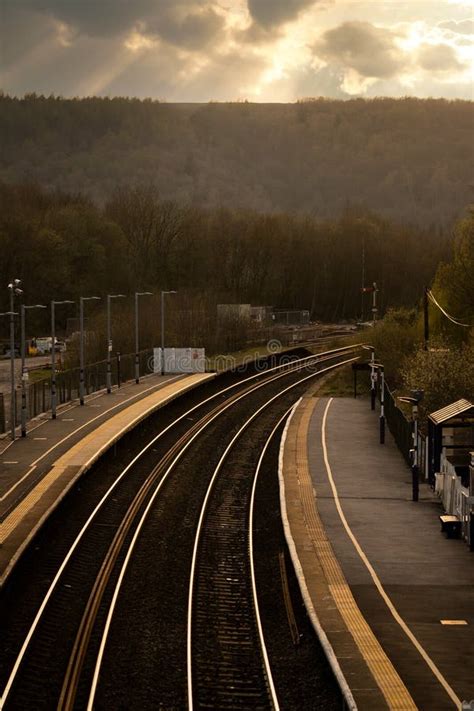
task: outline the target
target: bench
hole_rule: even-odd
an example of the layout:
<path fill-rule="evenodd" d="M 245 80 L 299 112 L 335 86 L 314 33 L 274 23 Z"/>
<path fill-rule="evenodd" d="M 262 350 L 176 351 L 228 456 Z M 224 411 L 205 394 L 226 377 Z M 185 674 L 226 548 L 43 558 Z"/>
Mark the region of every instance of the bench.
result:
<path fill-rule="evenodd" d="M 441 531 L 446 534 L 446 538 L 460 538 L 461 534 L 461 521 L 457 516 L 445 514 L 446 515 L 440 515 L 439 518 L 441 522 Z"/>

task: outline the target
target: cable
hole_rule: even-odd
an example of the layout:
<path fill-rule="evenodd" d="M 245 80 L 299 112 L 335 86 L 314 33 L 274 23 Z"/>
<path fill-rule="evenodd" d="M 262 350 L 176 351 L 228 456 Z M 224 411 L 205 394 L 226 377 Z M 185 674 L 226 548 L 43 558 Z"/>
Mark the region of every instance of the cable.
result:
<path fill-rule="evenodd" d="M 470 328 L 472 327 L 472 325 L 461 322 L 453 317 L 445 311 L 441 305 L 438 302 L 429 288 L 427 292 L 429 298 L 448 319 L 455 324 L 463 327 Z"/>

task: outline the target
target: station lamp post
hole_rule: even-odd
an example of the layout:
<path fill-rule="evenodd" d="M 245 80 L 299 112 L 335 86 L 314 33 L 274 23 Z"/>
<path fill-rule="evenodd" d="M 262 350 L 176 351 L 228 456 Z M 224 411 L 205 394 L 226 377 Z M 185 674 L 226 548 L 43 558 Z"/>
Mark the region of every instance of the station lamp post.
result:
<path fill-rule="evenodd" d="M 165 322 L 165 295 L 170 294 L 175 294 L 178 292 L 174 290 L 167 290 L 169 291 L 162 290 L 161 293 L 161 374 L 164 375 L 165 369 L 165 350 L 164 352 L 165 344 L 165 330 L 164 326 Z"/>
<path fill-rule="evenodd" d="M 80 405 L 83 406 L 84 404 L 84 393 L 85 389 L 84 384 L 84 302 L 91 300 L 100 300 L 100 297 L 95 296 L 87 297 L 82 297 L 81 295 L 80 300 Z"/>
<path fill-rule="evenodd" d="M 111 300 L 117 298 L 126 298 L 126 295 L 120 294 L 108 294 L 107 297 L 107 368 L 106 381 L 107 393 L 110 394 L 112 386 L 111 367 L 111 357 L 113 345 L 112 343 L 111 326 Z"/>
<path fill-rule="evenodd" d="M 22 304 L 20 308 L 21 318 L 21 436 L 26 437 L 27 405 L 27 401 L 26 386 L 28 378 L 28 374 L 25 363 L 26 357 L 26 310 L 35 309 L 44 309 L 48 306 L 38 304 L 34 305 L 24 305 Z"/>
<path fill-rule="evenodd" d="M 57 396 L 56 387 L 56 352 L 55 347 L 56 343 L 55 326 L 55 306 L 59 305 L 76 303 L 74 301 L 68 300 L 56 301 L 52 300 L 51 303 L 51 373 L 51 401 L 52 419 L 56 419 Z"/>
<path fill-rule="evenodd" d="M 419 403 L 423 398 L 424 393 L 421 391 L 412 391 L 412 396 L 401 396 L 397 399 L 412 406 L 412 427 L 413 447 L 411 451 L 412 457 L 412 500 L 416 502 L 419 498 L 419 473 L 418 440 L 418 407 Z"/>
<path fill-rule="evenodd" d="M 135 292 L 135 357 L 135 381 L 137 385 L 139 382 L 139 321 L 139 296 L 152 295 L 152 292 L 145 291 L 147 292 Z"/>
<path fill-rule="evenodd" d="M 374 363 L 374 366 L 378 369 L 380 376 L 380 406 L 381 404 L 380 412 L 379 425 L 380 443 L 383 444 L 385 443 L 385 386 L 384 365 L 380 363 Z"/>
<path fill-rule="evenodd" d="M 20 279 L 12 279 L 8 286 L 10 293 L 10 309 L 8 313 L 10 317 L 10 369 L 11 391 L 11 406 L 10 410 L 11 414 L 11 439 L 15 441 L 16 413 L 15 380 L 15 328 L 14 317 L 19 313 L 14 311 L 15 297 L 23 295 L 23 291 L 20 287 L 21 281 Z"/>
<path fill-rule="evenodd" d="M 362 348 L 371 352 L 371 358 L 370 362 L 371 370 L 371 409 L 375 410 L 376 391 L 375 384 L 375 350 L 374 346 L 367 345 L 363 345 Z"/>
<path fill-rule="evenodd" d="M 16 404 L 14 396 L 15 379 L 14 372 L 14 362 L 13 365 L 13 376 L 11 373 L 11 390 L 10 415 L 12 419 L 13 424 L 11 428 L 11 437 L 13 441 L 15 438 L 15 428 L 16 408 Z M 13 312 L 10 311 L 6 312 L 0 313 L 0 316 L 7 316 L 11 318 L 18 315 L 18 312 Z"/>

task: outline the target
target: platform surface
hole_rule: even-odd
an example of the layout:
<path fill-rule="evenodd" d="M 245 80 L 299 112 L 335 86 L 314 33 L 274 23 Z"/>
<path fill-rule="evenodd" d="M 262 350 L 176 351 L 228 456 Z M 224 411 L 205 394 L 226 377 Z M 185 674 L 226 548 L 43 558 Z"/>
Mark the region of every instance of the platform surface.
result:
<path fill-rule="evenodd" d="M 210 374 L 151 376 L 142 379 L 139 384 L 132 383 L 110 393 L 89 397 L 83 407 L 77 404 L 60 409 L 56 420 L 40 420 L 37 427 L 29 430 L 27 438 L 15 440 L 0 457 L 0 586 L 4 582 L 19 556 L 44 521 L 83 472 L 87 469 L 122 436 L 146 417 L 175 398 L 215 376 Z"/>
<path fill-rule="evenodd" d="M 474 556 L 462 541 L 446 539 L 440 531 L 441 506 L 425 483 L 420 485 L 420 501 L 411 502 L 411 473 L 388 431 L 385 445 L 379 445 L 378 413 L 371 412 L 369 400 L 318 398 L 310 395 L 302 399 L 287 428 L 281 456 L 282 506 L 286 533 L 309 610 L 324 634 L 359 711 L 384 709 L 415 709 L 437 711 L 457 708 L 474 698 Z"/>

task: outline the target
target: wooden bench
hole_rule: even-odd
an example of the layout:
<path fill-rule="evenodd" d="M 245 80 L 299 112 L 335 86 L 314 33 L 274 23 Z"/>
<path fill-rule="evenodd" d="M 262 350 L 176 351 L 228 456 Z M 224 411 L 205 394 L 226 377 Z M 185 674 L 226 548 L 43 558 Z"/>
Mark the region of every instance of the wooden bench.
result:
<path fill-rule="evenodd" d="M 441 531 L 446 534 L 446 538 L 460 538 L 461 534 L 461 521 L 457 516 L 445 514 L 446 515 L 440 515 L 439 518 L 441 522 Z"/>

